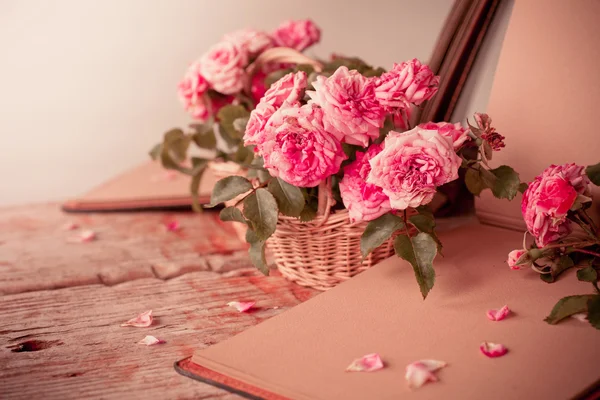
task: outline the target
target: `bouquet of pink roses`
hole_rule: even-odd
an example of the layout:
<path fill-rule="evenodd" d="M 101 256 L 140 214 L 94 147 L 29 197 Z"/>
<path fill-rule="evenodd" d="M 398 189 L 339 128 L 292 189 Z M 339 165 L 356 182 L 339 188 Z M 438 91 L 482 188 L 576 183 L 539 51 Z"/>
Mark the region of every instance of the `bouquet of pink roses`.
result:
<path fill-rule="evenodd" d="M 576 277 L 581 281 L 591 283 L 596 293 L 570 296 L 560 299 L 546 319 L 549 324 L 555 324 L 567 317 L 576 316 L 587 321 L 596 328 L 600 330 L 600 289 L 598 285 L 600 266 L 600 231 L 597 224 L 587 212 L 592 203 L 590 184 L 600 186 L 600 164 L 585 167 L 574 164 L 566 164 L 561 166 L 551 165 L 530 183 L 523 196 L 521 210 L 529 232 L 535 241 L 528 247 L 526 232 L 522 249 L 512 251 L 507 259 L 510 268 L 516 270 L 529 266 L 538 273 L 544 282 L 552 283 L 565 271 L 572 268 L 577 268 Z"/>
<path fill-rule="evenodd" d="M 178 87 L 178 96 L 183 106 L 195 121 L 190 127 L 192 132 L 186 132 L 178 128 L 172 129 L 165 133 L 163 142 L 155 146 L 150 153 L 154 159 L 160 159 L 164 167 L 195 176 L 198 181 L 206 164 L 206 160 L 194 159 L 192 167 L 182 165 L 186 157 L 188 146 L 192 143 L 203 149 L 217 150 L 216 131 L 228 147 L 217 152 L 217 158 L 242 163 L 252 159 L 252 155 L 241 145 L 243 132 L 233 123 L 237 120 L 244 121 L 265 92 L 268 84 L 291 70 L 294 65 L 286 61 L 290 54 L 296 59 L 308 63 L 313 61 L 299 53 L 319 42 L 321 33 L 319 28 L 310 20 L 286 21 L 271 33 L 252 29 L 244 29 L 227 34 L 204 54 L 190 65 Z M 260 68 L 252 68 L 256 60 L 265 58 L 270 62 L 261 61 Z M 273 50 L 281 56 L 269 57 Z"/>
<path fill-rule="evenodd" d="M 507 165 L 492 169 L 487 165 L 493 153 L 504 146 L 503 137 L 492 127 L 490 118 L 484 114 L 475 114 L 475 126 L 463 126 L 446 122 L 422 124 L 410 129 L 408 122 L 412 106 L 418 106 L 436 93 L 439 78 L 416 59 L 394 65 L 390 71 L 368 68 L 360 60 L 352 59 L 353 65 L 335 59 L 308 74 L 302 70 L 289 73 L 271 85 L 252 112 L 244 128 L 244 145 L 255 153 L 248 177 L 231 176 L 217 182 L 212 194 L 212 206 L 235 199 L 237 203 L 221 210 L 221 220 L 245 223 L 252 262 L 264 273 L 268 273 L 264 252 L 266 240 L 277 231 L 279 214 L 308 222 L 319 215 L 347 210 L 349 224 L 368 222 L 361 238 L 360 247 L 363 257 L 394 236 L 395 253 L 412 265 L 424 298 L 434 285 L 435 275 L 432 262 L 442 246 L 435 232 L 435 221 L 428 207 L 439 187 L 458 178 L 459 168 L 466 168 L 466 185 L 476 195 L 488 187 L 497 198 L 513 199 L 522 187 L 517 173 Z"/>

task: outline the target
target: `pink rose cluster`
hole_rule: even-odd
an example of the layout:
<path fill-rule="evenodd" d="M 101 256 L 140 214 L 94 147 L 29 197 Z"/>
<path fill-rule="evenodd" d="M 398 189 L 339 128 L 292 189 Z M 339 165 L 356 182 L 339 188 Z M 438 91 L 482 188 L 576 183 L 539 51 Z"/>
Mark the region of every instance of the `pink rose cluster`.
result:
<path fill-rule="evenodd" d="M 256 150 L 264 159 L 264 166 L 272 175 L 298 187 L 314 187 L 339 171 L 346 156 L 341 144 L 360 146 L 365 151 L 357 151 L 355 159 L 343 167 L 343 177 L 339 184 L 342 200 L 353 222 L 372 220 L 394 209 L 401 210 L 429 203 L 439 186 L 458 178 L 458 170 L 462 161 L 456 152 L 470 139 L 467 130 L 458 124 L 442 123 L 423 124 L 407 132 L 389 132 L 382 144 L 377 143 L 385 117 L 405 112 L 411 104 L 420 104 L 435 93 L 438 80 L 427 67 L 416 60 L 396 65 L 393 70 L 378 77 L 369 78 L 342 65 L 330 77 L 318 76 L 312 84 L 314 90 L 307 90 L 307 78 L 304 72 L 290 73 L 271 86 L 250 116 L 244 138 L 245 145 L 254 145 Z"/>
<path fill-rule="evenodd" d="M 584 167 L 572 163 L 559 166 L 552 165 L 545 170 L 530 183 L 523 196 L 521 209 L 528 231 L 535 237 L 536 243 L 540 248 L 559 240 L 570 234 L 572 230 L 571 223 L 567 218 L 567 214 L 579 197 L 582 202 L 591 201 L 589 197 L 591 193 L 589 187 L 590 182 L 584 171 Z"/>
<path fill-rule="evenodd" d="M 301 51 L 316 43 L 320 40 L 320 30 L 310 19 L 300 21 L 286 21 L 272 33 L 251 29 L 244 29 L 227 34 L 197 61 L 191 64 L 178 86 L 178 92 L 179 98 L 185 109 L 194 119 L 204 121 L 216 113 L 221 106 L 231 103 L 235 100 L 234 96 L 241 92 L 248 84 L 249 77 L 245 70 L 253 60 L 264 51 L 277 46 L 289 47 Z M 250 94 L 257 103 L 265 92 L 264 83 L 265 73 L 260 71 L 252 78 Z"/>

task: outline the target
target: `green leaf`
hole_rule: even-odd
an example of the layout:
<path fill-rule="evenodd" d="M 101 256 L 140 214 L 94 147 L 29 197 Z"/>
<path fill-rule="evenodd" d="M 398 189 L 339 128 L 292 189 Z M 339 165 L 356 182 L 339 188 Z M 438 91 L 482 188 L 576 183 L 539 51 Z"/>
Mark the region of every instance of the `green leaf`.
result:
<path fill-rule="evenodd" d="M 250 229 L 248 229 L 246 233 L 246 240 L 250 245 L 249 253 L 250 259 L 253 264 L 259 271 L 265 275 L 269 275 L 269 269 L 266 261 L 265 250 L 265 245 L 266 241 L 259 239 L 255 232 Z"/>
<path fill-rule="evenodd" d="M 567 255 L 562 255 L 550 268 L 550 273 L 546 274 L 541 274 L 540 277 L 542 280 L 548 283 L 552 283 L 555 282 L 559 275 L 565 271 L 573 267 L 574 263 L 572 259 Z"/>
<path fill-rule="evenodd" d="M 410 263 L 413 267 L 420 290 L 424 299 L 433 287 L 435 282 L 435 272 L 433 266 L 433 261 L 437 253 L 437 245 L 434 239 L 426 233 L 421 232 L 414 237 L 410 237 L 406 235 L 400 235 L 395 239 L 394 248 L 397 255 Z"/>
<path fill-rule="evenodd" d="M 249 120 L 249 115 L 248 117 L 244 117 L 238 118 L 233 121 L 233 128 L 238 132 L 240 132 L 245 133 L 246 127 Z"/>
<path fill-rule="evenodd" d="M 577 271 L 577 277 L 579 281 L 590 282 L 597 282 L 598 280 L 598 276 L 597 272 L 592 266 L 588 266 L 588 267 L 581 269 Z"/>
<path fill-rule="evenodd" d="M 229 147 L 235 147 L 241 144 L 241 139 L 233 137 L 228 133 L 222 125 L 218 126 L 219 135 L 225 142 Z"/>
<path fill-rule="evenodd" d="M 588 306 L 588 313 L 587 318 L 591 325 L 597 329 L 600 329 L 600 295 L 596 295 L 589 299 L 587 304 Z"/>
<path fill-rule="evenodd" d="M 227 134 L 232 138 L 236 139 L 240 139 L 243 137 L 244 131 L 237 130 L 234 125 L 234 121 L 241 118 L 247 118 L 250 114 L 243 105 L 228 105 L 223 107 L 218 111 L 217 115 L 220 125 Z"/>
<path fill-rule="evenodd" d="M 261 240 L 265 240 L 272 235 L 276 228 L 278 217 L 278 208 L 276 200 L 270 192 L 267 189 L 261 188 L 245 198 L 243 202 L 243 215 L 250 221 L 258 239 Z"/>
<path fill-rule="evenodd" d="M 192 180 L 191 179 L 190 190 L 192 197 L 192 206 L 193 210 L 197 212 L 201 212 L 202 208 L 199 202 L 199 196 L 198 192 L 202 177 L 205 171 L 208 164 L 208 161 L 205 160 L 204 162 L 198 161 L 194 164 Z"/>
<path fill-rule="evenodd" d="M 283 215 L 294 217 L 299 217 L 305 205 L 305 199 L 301 189 L 284 181 L 279 178 L 275 178 L 270 181 L 268 185 L 268 189 L 274 196 L 277 202 L 279 210 Z"/>
<path fill-rule="evenodd" d="M 588 166 L 585 170 L 585 172 L 588 177 L 594 185 L 599 186 L 600 186 L 600 163 L 597 164 Z"/>
<path fill-rule="evenodd" d="M 477 169 L 470 168 L 466 170 L 465 179 L 465 183 L 469 191 L 475 196 L 479 196 L 483 190 L 487 188 L 480 175 Z"/>
<path fill-rule="evenodd" d="M 148 153 L 152 160 L 157 160 L 160 156 L 162 149 L 162 143 L 159 143 L 154 146 L 153 147 Z"/>
<path fill-rule="evenodd" d="M 251 147 L 245 147 L 240 144 L 234 156 L 233 161 L 237 162 L 238 164 L 247 165 L 251 163 L 254 157 L 254 153 Z"/>
<path fill-rule="evenodd" d="M 300 214 L 299 218 L 301 222 L 309 222 L 313 220 L 317 215 L 317 205 L 316 205 L 312 203 L 306 203 L 301 213 Z"/>
<path fill-rule="evenodd" d="M 216 137 L 212 128 L 205 130 L 200 128 L 192 135 L 192 139 L 198 147 L 211 150 L 216 148 Z"/>
<path fill-rule="evenodd" d="M 213 207 L 218 204 L 232 199 L 253 189 L 251 182 L 246 178 L 239 176 L 229 176 L 216 182 L 211 195 L 211 203 L 208 207 Z"/>
<path fill-rule="evenodd" d="M 527 189 L 528 188 L 528 184 L 524 182 L 520 183 L 518 191 L 523 194 Z"/>
<path fill-rule="evenodd" d="M 401 218 L 390 213 L 387 213 L 369 222 L 366 227 L 361 237 L 360 247 L 363 258 L 368 256 L 369 253 L 381 245 L 391 237 L 396 231 L 405 227 L 405 225 Z"/>
<path fill-rule="evenodd" d="M 181 129 L 176 128 L 172 129 L 164 134 L 163 146 L 163 153 L 168 152 L 171 157 L 174 161 L 178 163 L 183 162 L 186 158 L 187 152 L 191 139 L 190 137 L 186 135 Z"/>
<path fill-rule="evenodd" d="M 515 172 L 513 168 L 503 165 L 490 171 L 497 178 L 491 188 L 495 197 L 502 199 L 512 200 L 517 195 L 521 182 L 518 173 Z"/>
<path fill-rule="evenodd" d="M 219 217 L 222 221 L 234 221 L 243 223 L 248 225 L 248 221 L 244 217 L 240 209 L 231 205 L 230 207 L 223 208 L 220 212 Z"/>
<path fill-rule="evenodd" d="M 438 248 L 438 252 L 440 252 L 442 248 L 442 244 L 435 232 L 436 225 L 435 220 L 432 216 L 424 214 L 412 215 L 414 216 L 409 217 L 409 221 L 419 232 L 423 232 L 428 234 L 434 239 L 436 243 Z"/>
<path fill-rule="evenodd" d="M 546 322 L 553 325 L 570 316 L 579 313 L 584 312 L 588 310 L 588 301 L 599 296 L 589 295 L 576 295 L 565 297 L 559 300 L 553 308 L 549 315 L 543 320 Z"/>

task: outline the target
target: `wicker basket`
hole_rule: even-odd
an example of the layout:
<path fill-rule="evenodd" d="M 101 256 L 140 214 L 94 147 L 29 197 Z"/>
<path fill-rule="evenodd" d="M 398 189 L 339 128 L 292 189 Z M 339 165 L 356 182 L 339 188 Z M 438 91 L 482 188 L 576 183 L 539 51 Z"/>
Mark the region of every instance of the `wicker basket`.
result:
<path fill-rule="evenodd" d="M 292 281 L 303 286 L 307 286 L 320 290 L 327 290 L 352 277 L 393 255 L 394 251 L 392 238 L 373 251 L 363 260 L 360 249 L 360 238 L 367 224 L 366 222 L 351 224 L 348 217 L 348 211 L 344 209 L 332 213 L 327 216 L 318 216 L 312 221 L 303 224 L 297 219 L 280 215 L 276 231 L 268 241 L 268 245 L 273 255 L 275 263 L 283 276 Z"/>

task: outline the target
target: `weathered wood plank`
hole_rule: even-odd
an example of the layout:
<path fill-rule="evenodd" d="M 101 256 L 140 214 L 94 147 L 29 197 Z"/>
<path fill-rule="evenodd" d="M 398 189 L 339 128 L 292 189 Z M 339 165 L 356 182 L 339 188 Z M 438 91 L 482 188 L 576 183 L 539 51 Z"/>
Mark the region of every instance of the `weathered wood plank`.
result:
<path fill-rule="evenodd" d="M 316 292 L 291 283 L 278 276 L 264 277 L 247 268 L 228 273 L 244 275 L 227 277 L 212 271 L 193 272 L 165 281 L 154 278 L 134 280 L 113 286 L 91 285 L 7 295 L 0 298 L 0 398 L 15 399 L 43 398 L 48 399 L 100 398 L 105 399 L 140 398 L 173 399 L 233 399 L 237 397 L 223 391 L 178 375 L 173 369 L 172 362 L 191 355 L 195 349 L 211 345 L 275 315 L 313 296 Z M 155 324 L 148 328 L 120 328 L 120 323 L 148 309 L 154 310 Z M 243 315 L 225 305 L 232 300 L 257 300 L 258 310 Z M 50 343 L 48 348 L 33 352 L 14 352 L 23 342 L 38 340 Z M 166 344 L 147 347 L 136 343 L 148 334 L 166 340 Z"/>
<path fill-rule="evenodd" d="M 169 213 L 151 213 L 64 214 L 56 204 L 45 205 L 23 206 L 0 209 L 0 294 L 6 294 L 101 283 L 111 285 L 130 280 L 153 277 L 169 279 L 187 272 L 209 270 L 210 264 L 206 261 L 207 257 L 216 260 L 223 255 L 244 250 L 246 245 L 240 242 L 231 226 L 218 220 L 218 215 L 214 210 L 199 214 L 189 212 Z M 98 240 L 88 243 L 66 243 L 78 231 L 63 231 L 62 226 L 68 222 L 74 222 L 84 229 L 91 229 L 97 232 Z M 182 228 L 175 232 L 168 232 L 165 228 L 165 223 L 176 220 Z"/>

